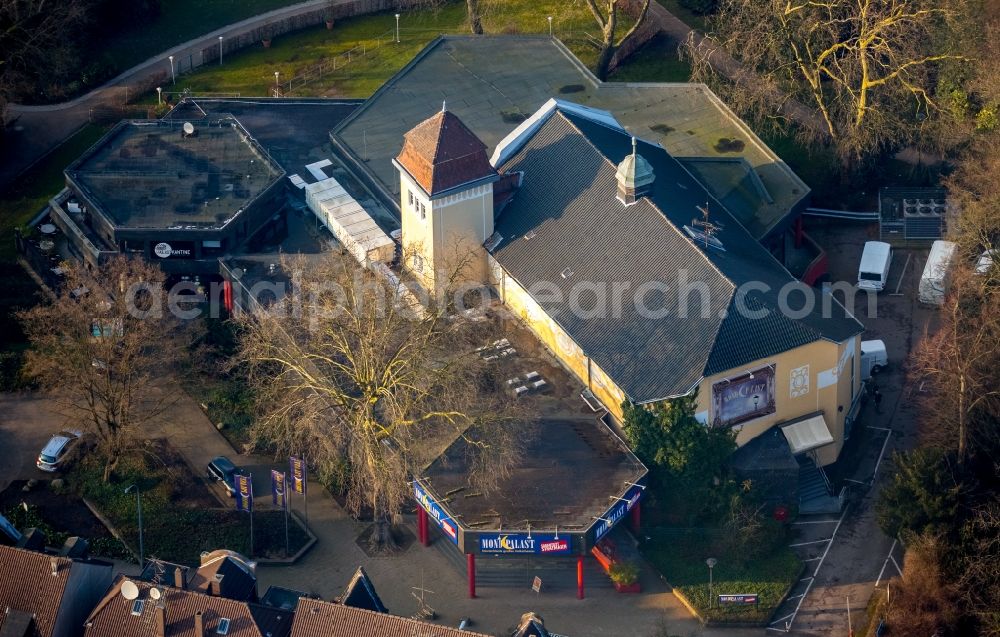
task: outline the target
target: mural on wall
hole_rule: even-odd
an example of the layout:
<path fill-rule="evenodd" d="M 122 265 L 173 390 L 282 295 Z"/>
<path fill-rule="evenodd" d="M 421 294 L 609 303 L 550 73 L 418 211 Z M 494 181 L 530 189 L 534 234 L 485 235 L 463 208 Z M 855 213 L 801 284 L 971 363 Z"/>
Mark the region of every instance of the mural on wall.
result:
<path fill-rule="evenodd" d="M 790 397 L 795 398 L 807 395 L 810 390 L 810 385 L 809 364 L 795 368 L 790 371 Z"/>
<path fill-rule="evenodd" d="M 775 398 L 775 371 L 773 366 L 765 366 L 742 375 L 716 381 L 712 386 L 712 406 L 713 410 L 712 425 L 718 427 L 732 426 L 767 415 L 775 413 L 776 409 Z"/>

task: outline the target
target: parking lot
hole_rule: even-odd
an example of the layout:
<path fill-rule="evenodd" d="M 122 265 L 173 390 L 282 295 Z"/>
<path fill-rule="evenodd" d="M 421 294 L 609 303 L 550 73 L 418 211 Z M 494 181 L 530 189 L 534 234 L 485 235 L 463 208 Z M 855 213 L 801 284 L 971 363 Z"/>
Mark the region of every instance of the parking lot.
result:
<path fill-rule="evenodd" d="M 53 411 L 51 402 L 36 396 L 0 395 L 0 446 L 3 450 L 3 460 L 0 464 L 0 490 L 4 489 L 13 480 L 37 479 L 51 476 L 36 468 L 35 461 L 44 444 L 67 423 L 63 416 Z"/>
<path fill-rule="evenodd" d="M 909 352 L 928 328 L 933 329 L 937 310 L 917 302 L 917 286 L 930 246 L 895 248 L 885 290 L 877 295 L 874 306 L 869 307 L 866 292 L 855 295 L 855 315 L 866 325 L 862 340 L 880 339 L 885 342 L 890 366 L 875 379 L 884 398 L 879 412 L 871 400 L 866 404 L 839 461 L 826 469 L 838 492 L 845 485 L 848 504 L 840 515 L 806 516 L 796 521 L 791 545 L 804 561 L 805 571 L 768 628 L 768 632 L 823 636 L 848 634 L 848 607 L 854 630 L 865 620 L 865 608 L 877 582 L 884 588 L 884 581 L 899 574 L 902 554 L 899 544 L 882 533 L 875 520 L 874 507 L 883 478 L 891 473 L 891 453 L 914 445 L 916 415 L 904 365 Z M 877 225 L 811 220 L 805 230 L 828 251 L 830 281 L 855 283 L 861 254 L 865 241 L 879 240 Z"/>

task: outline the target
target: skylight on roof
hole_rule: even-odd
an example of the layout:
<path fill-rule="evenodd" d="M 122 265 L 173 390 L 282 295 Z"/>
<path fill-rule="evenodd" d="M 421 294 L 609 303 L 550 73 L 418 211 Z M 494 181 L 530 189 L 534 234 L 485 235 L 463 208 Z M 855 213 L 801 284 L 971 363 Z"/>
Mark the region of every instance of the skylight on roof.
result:
<path fill-rule="evenodd" d="M 131 614 L 137 616 L 141 615 L 143 611 L 144 604 L 144 600 L 140 599 L 134 599 L 131 609 Z"/>
<path fill-rule="evenodd" d="M 226 618 L 221 618 L 216 629 L 216 634 L 221 635 L 227 635 L 230 627 L 230 619 Z"/>

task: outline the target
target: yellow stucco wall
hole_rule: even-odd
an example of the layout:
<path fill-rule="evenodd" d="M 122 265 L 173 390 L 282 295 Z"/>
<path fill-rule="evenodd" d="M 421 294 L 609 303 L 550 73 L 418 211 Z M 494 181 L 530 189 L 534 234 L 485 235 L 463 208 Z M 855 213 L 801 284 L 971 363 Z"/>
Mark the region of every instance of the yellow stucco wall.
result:
<path fill-rule="evenodd" d="M 737 443 L 742 446 L 774 425 L 821 410 L 835 442 L 816 451 L 817 462 L 822 466 L 836 461 L 844 441 L 844 419 L 851 405 L 853 382 L 854 392 L 858 391 L 860 383 L 858 350 L 860 340 L 859 336 L 842 343 L 818 341 L 785 352 L 777 356 L 758 360 L 741 367 L 705 378 L 699 386 L 698 412 L 710 422 L 714 416 L 712 409 L 712 385 L 724 379 L 736 377 L 768 365 L 774 365 L 775 381 L 775 413 L 733 426 L 737 433 Z M 793 374 L 809 379 L 806 385 L 797 385 L 793 394 L 791 381 Z"/>
<path fill-rule="evenodd" d="M 712 422 L 712 384 L 721 380 L 744 375 L 748 371 L 770 365 L 774 367 L 775 412 L 735 426 L 738 445 L 742 446 L 774 425 L 821 411 L 835 442 L 815 451 L 816 460 L 822 467 L 837 460 L 844 443 L 844 419 L 850 408 L 854 393 L 860 389 L 860 335 L 841 343 L 818 341 L 785 352 L 777 356 L 752 362 L 738 369 L 729 370 L 703 379 L 699 386 L 698 415 L 703 421 Z M 608 410 L 620 421 L 622 417 L 621 403 L 627 396 L 586 354 L 516 281 L 509 277 L 490 256 L 491 282 L 500 293 L 505 305 L 525 322 L 545 345 L 584 385 L 589 387 Z M 806 383 L 798 382 L 792 392 L 792 373 L 799 379 L 807 379 Z"/>
<path fill-rule="evenodd" d="M 407 267 L 421 278 L 423 284 L 430 290 L 435 290 L 435 280 L 450 277 L 460 266 L 462 279 L 482 282 L 486 281 L 487 269 L 482 243 L 493 233 L 493 201 L 492 184 L 479 185 L 458 193 L 432 200 L 410 177 L 405 171 L 400 171 L 401 182 L 400 195 L 403 252 L 407 259 Z M 423 268 L 418 270 L 415 261 L 416 254 L 423 258 Z M 421 219 L 418 203 L 422 203 L 426 215 Z M 414 205 L 410 205 L 410 192 L 415 197 Z"/>

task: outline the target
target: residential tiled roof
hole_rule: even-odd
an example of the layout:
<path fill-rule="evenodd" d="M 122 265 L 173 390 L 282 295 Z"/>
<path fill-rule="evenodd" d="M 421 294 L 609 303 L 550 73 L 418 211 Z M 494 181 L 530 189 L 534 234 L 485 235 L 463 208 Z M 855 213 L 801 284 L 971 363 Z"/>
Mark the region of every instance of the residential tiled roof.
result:
<path fill-rule="evenodd" d="M 0 610 L 5 608 L 35 615 L 36 634 L 41 637 L 48 637 L 53 634 L 53 630 L 73 564 L 72 560 L 7 546 L 0 546 L 0 571 L 3 575 L 0 579 Z M 0 611 L 0 629 L 5 625 L 8 615 Z M 53 564 L 57 572 L 53 575 Z"/>
<path fill-rule="evenodd" d="M 371 580 L 363 567 L 359 567 L 341 595 L 336 601 L 341 604 L 357 608 L 362 608 L 387 614 L 387 609 L 378 595 Z"/>
<path fill-rule="evenodd" d="M 292 619 L 292 613 L 255 604 L 167 586 L 160 586 L 161 599 L 165 607 L 166 637 L 203 637 L 195 634 L 195 613 L 201 610 L 206 634 L 215 635 L 222 619 L 229 619 L 228 637 L 288 637 Z M 140 614 L 133 614 L 133 602 L 125 599 L 121 594 L 121 587 L 126 578 L 120 576 L 91 614 L 87 621 L 84 637 L 149 637 L 154 634 L 156 601 L 150 598 L 149 591 L 153 584 L 138 580 L 132 580 L 139 589 L 139 600 L 144 600 Z"/>
<path fill-rule="evenodd" d="M 234 552 L 223 550 L 217 550 L 202 555 L 201 564 L 191 579 L 190 588 L 209 594 L 217 595 L 241 601 L 257 601 L 257 582 L 253 568 L 245 557 Z"/>
<path fill-rule="evenodd" d="M 419 635 L 421 637 L 488 637 L 480 633 L 457 629 L 368 610 L 310 599 L 302 599 L 299 604 L 292 627 L 291 637 L 411 637 Z"/>
<path fill-rule="evenodd" d="M 688 393 L 705 375 L 738 367 L 820 339 L 840 342 L 862 331 L 862 325 L 835 302 L 833 316 L 823 319 L 819 306 L 797 320 L 776 311 L 779 289 L 795 280 L 663 147 L 639 141 L 638 150 L 656 174 L 650 194 L 627 207 L 616 199 L 615 167 L 633 150 L 628 132 L 559 107 L 499 169 L 524 172 L 523 185 L 497 221 L 495 230 L 504 238 L 492 254 L 508 274 L 527 290 L 543 282 L 558 288 L 562 300 L 536 296 L 543 308 L 634 402 L 648 402 Z M 621 308 L 596 317 L 570 311 L 567 302 L 578 282 L 630 285 Z M 685 230 L 708 204 L 711 222 L 723 226 L 715 235 L 726 250 L 696 244 Z M 646 308 L 665 311 L 665 316 L 642 315 L 632 302 L 634 290 L 665 283 L 668 291 L 650 287 L 644 297 Z M 699 287 L 687 296 L 687 315 L 681 314 L 681 291 L 686 284 Z M 767 285 L 768 291 L 737 292 L 743 284 L 753 281 Z M 753 318 L 734 309 L 769 309 L 762 318 Z"/>
<path fill-rule="evenodd" d="M 458 186 L 497 175 L 489 160 L 486 147 L 480 139 L 466 127 L 457 116 L 445 109 L 419 124 L 404 135 L 404 144 L 397 161 L 429 195 L 434 196 Z"/>

